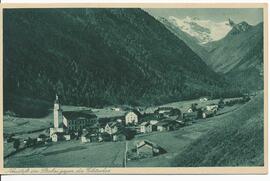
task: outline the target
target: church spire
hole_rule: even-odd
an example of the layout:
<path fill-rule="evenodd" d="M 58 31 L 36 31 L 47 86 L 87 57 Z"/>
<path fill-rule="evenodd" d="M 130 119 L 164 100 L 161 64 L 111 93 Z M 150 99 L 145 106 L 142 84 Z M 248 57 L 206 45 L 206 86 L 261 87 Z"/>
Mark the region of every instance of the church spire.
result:
<path fill-rule="evenodd" d="M 59 126 L 62 121 L 62 110 L 61 110 L 59 98 L 57 94 L 56 95 L 54 106 L 54 128 L 59 128 Z"/>
<path fill-rule="evenodd" d="M 56 93 L 55 103 L 58 104 L 59 104 L 59 98 L 57 94 Z"/>

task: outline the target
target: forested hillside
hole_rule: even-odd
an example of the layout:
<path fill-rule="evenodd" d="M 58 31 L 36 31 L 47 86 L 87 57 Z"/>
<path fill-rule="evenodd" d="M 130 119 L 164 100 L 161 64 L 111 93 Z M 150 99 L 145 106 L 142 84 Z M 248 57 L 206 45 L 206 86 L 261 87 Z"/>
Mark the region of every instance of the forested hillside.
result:
<path fill-rule="evenodd" d="M 198 55 L 193 52 L 187 45 L 168 30 L 157 20 L 142 10 L 138 9 L 29 9 L 14 10 L 4 10 L 4 96 L 5 110 L 14 109 L 14 103 L 23 98 L 38 100 L 52 101 L 57 92 L 60 96 L 63 104 L 92 106 L 96 107 L 105 105 L 120 104 L 142 105 L 155 104 L 197 97 L 204 95 L 212 95 L 218 97 L 231 91 L 221 77 L 208 68 Z"/>

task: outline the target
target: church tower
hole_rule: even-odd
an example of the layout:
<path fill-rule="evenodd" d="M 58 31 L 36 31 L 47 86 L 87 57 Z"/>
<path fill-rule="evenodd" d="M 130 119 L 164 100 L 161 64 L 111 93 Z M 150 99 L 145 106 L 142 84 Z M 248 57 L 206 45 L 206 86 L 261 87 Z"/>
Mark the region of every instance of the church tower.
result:
<path fill-rule="evenodd" d="M 59 128 L 60 126 L 61 121 L 62 123 L 62 111 L 61 109 L 59 100 L 58 95 L 56 95 L 56 99 L 54 103 L 54 128 Z"/>

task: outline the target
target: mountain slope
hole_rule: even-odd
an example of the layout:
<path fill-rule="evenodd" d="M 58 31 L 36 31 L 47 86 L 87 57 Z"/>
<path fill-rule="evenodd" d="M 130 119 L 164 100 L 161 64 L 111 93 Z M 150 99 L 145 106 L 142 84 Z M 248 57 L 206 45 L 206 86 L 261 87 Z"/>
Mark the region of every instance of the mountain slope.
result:
<path fill-rule="evenodd" d="M 205 44 L 210 42 L 219 40 L 226 36 L 226 35 L 232 28 L 232 24 L 235 24 L 230 19 L 226 21 L 222 22 L 216 22 L 209 20 L 202 20 L 196 17 L 197 18 L 186 17 L 183 19 L 181 19 L 171 16 L 168 19 L 169 22 L 191 36 L 197 40 L 200 45 Z"/>
<path fill-rule="evenodd" d="M 221 40 L 207 44 L 206 46 L 209 52 L 209 58 L 205 61 L 211 68 L 217 72 L 225 74 L 235 85 L 242 85 L 244 89 L 250 89 L 257 90 L 263 88 L 263 24 L 261 23 L 255 26 L 248 25 L 246 22 L 242 22 L 234 26 L 234 27 L 228 34 L 228 35 Z"/>
<path fill-rule="evenodd" d="M 264 131 L 263 127 L 264 119 L 263 103 L 264 101 L 263 92 L 259 92 L 259 94 L 250 101 L 238 109 L 226 115 L 220 117 L 215 128 L 208 131 L 193 143 L 187 146 L 172 162 L 173 166 L 203 167 L 216 166 L 264 166 Z"/>
<path fill-rule="evenodd" d="M 168 29 L 180 39 L 184 41 L 193 51 L 199 55 L 202 60 L 207 60 L 208 58 L 209 53 L 207 51 L 200 43 L 195 37 L 193 37 L 189 34 L 181 30 L 176 24 L 169 20 L 165 18 L 161 17 L 157 18 L 160 22 L 164 24 L 167 29 Z"/>
<path fill-rule="evenodd" d="M 262 89 L 263 87 L 263 40 L 263 24 L 261 23 L 255 26 L 252 26 L 245 22 L 243 22 L 236 24 L 231 20 L 229 18 L 228 23 L 232 28 L 225 37 L 217 41 L 213 41 L 202 45 L 196 37 L 181 30 L 185 28 L 176 23 L 179 20 L 160 18 L 158 20 L 163 23 L 166 27 L 180 39 L 181 39 L 196 53 L 202 58 L 202 60 L 216 72 L 225 75 L 228 81 L 234 86 L 240 86 L 243 91 L 254 90 Z M 199 20 L 190 20 L 190 22 L 195 22 Z M 226 31 L 229 29 L 225 27 Z"/>
<path fill-rule="evenodd" d="M 38 9 L 34 10 L 28 9 L 4 10 L 4 94 L 5 109 L 13 109 L 14 96 L 53 101 L 56 92 L 61 95 L 61 99 L 64 104 L 95 106 L 118 104 L 130 104 L 137 105 L 154 104 L 193 97 L 220 91 L 220 85 L 223 84 L 222 79 L 210 69 L 206 65 L 191 49 L 151 16 L 140 9 Z"/>
<path fill-rule="evenodd" d="M 228 35 L 221 40 L 207 44 L 207 48 L 210 53 L 210 59 L 206 63 L 212 67 L 216 72 L 226 73 L 233 69 L 237 65 L 238 65 L 241 61 L 243 65 L 243 59 L 249 57 L 244 57 L 249 55 L 250 59 L 254 58 L 255 54 L 251 54 L 252 50 L 260 47 L 262 51 L 263 37 L 263 27 L 262 23 L 261 23 L 254 27 L 243 22 L 236 25 L 228 34 Z M 262 52 L 261 50 L 257 53 L 261 54 Z M 251 60 L 248 60 L 253 64 Z"/>

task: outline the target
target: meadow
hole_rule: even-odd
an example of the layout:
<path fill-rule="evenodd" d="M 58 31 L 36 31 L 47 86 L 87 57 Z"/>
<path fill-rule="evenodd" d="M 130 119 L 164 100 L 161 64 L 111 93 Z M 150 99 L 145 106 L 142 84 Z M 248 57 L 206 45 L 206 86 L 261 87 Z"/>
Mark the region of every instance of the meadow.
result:
<path fill-rule="evenodd" d="M 226 107 L 220 110 L 215 117 L 204 119 L 199 119 L 193 124 L 189 126 L 183 127 L 178 130 L 169 132 L 154 132 L 147 134 L 138 135 L 132 140 L 128 141 L 128 148 L 131 149 L 137 140 L 149 140 L 156 143 L 166 150 L 166 154 L 160 155 L 155 157 L 138 160 L 129 160 L 126 167 L 151 167 L 192 166 L 238 166 L 255 165 L 253 166 L 263 165 L 263 91 L 253 98 L 247 104 L 238 104 Z M 4 160 L 5 167 L 122 167 L 123 165 L 125 146 L 126 142 L 87 143 L 83 144 L 78 140 L 71 141 L 52 143 L 34 148 L 28 148 L 9 157 Z M 44 128 L 44 132 L 49 124 L 48 122 L 52 122 L 52 114 L 43 119 L 38 119 L 39 121 L 29 119 L 27 123 L 23 124 L 25 126 L 15 128 L 16 124 L 4 122 L 4 127 L 7 132 L 11 133 L 14 128 L 17 137 L 23 136 L 23 138 L 35 133 L 31 133 L 21 132 L 24 130 L 34 130 Z M 116 112 L 107 107 L 103 109 L 92 109 L 97 114 L 102 117 L 113 114 L 120 115 L 124 113 L 120 111 Z M 192 103 L 207 104 L 205 102 L 201 103 L 197 100 L 173 103 L 163 106 L 171 106 L 183 109 Z M 74 110 L 75 107 L 69 106 L 64 106 L 64 110 Z M 8 143 L 5 143 L 5 149 L 13 149 Z M 217 102 L 219 100 L 212 100 L 207 102 L 208 104 Z M 77 109 L 88 109 L 84 107 L 77 107 Z M 22 118 L 22 123 L 27 118 Z M 17 123 L 20 118 L 16 119 Z M 35 122 L 33 125 L 31 121 Z"/>

